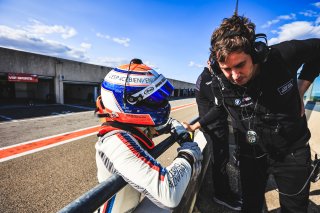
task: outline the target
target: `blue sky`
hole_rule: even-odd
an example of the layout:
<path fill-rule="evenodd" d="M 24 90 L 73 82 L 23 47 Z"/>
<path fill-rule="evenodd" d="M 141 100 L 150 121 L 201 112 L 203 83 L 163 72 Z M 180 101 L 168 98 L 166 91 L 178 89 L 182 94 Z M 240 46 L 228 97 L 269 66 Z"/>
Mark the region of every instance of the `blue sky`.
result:
<path fill-rule="evenodd" d="M 0 46 L 80 61 L 99 65 L 114 66 L 129 62 L 131 58 L 136 57 L 140 58 L 147 64 L 153 67 L 168 77 L 186 81 L 194 83 L 205 65 L 209 54 L 209 43 L 211 34 L 224 17 L 228 17 L 233 14 L 236 0 L 107 0 L 57 0 L 53 1 L 45 0 L 0 0 Z M 257 1 L 251 0 L 239 0 L 239 14 L 247 16 L 256 24 L 256 33 L 267 33 L 270 45 L 272 44 L 291 39 L 301 39 L 313 37 L 320 37 L 320 1 L 264 0 Z"/>

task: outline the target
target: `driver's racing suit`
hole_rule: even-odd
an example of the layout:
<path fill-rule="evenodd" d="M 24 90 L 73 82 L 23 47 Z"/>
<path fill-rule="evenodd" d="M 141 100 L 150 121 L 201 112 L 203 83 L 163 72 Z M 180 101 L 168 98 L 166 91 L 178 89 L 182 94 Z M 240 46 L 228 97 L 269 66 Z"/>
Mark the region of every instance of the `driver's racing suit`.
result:
<path fill-rule="evenodd" d="M 193 167 L 194 162 L 190 163 L 190 159 L 187 159 L 179 154 L 193 147 L 183 150 L 183 144 L 178 152 L 178 157 L 167 167 L 164 167 L 159 163 L 144 150 L 137 139 L 130 132 L 119 129 L 110 131 L 100 137 L 95 146 L 96 150 L 96 160 L 98 172 L 98 179 L 100 183 L 110 177 L 114 172 L 123 177 L 130 185 L 128 185 L 120 191 L 100 208 L 97 212 L 129 212 L 133 211 L 140 201 L 140 192 L 146 195 L 152 201 L 162 208 L 173 208 L 178 205 L 192 175 Z M 195 149 L 199 149 L 196 145 Z"/>

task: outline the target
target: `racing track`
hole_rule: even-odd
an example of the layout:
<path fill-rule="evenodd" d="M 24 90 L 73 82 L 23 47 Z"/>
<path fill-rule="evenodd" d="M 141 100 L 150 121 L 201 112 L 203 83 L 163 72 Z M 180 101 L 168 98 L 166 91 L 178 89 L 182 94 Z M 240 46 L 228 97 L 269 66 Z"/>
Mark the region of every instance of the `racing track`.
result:
<path fill-rule="evenodd" d="M 97 184 L 96 176 L 95 157 L 94 145 L 96 141 L 96 137 L 94 131 L 90 136 L 79 137 L 75 140 L 71 138 L 75 136 L 74 132 L 80 129 L 97 126 L 100 124 L 99 120 L 93 116 L 92 111 L 87 112 L 79 112 L 60 115 L 19 120 L 14 119 L 9 122 L 0 122 L 0 189 L 1 193 L 0 200 L 0 213 L 25 212 L 29 213 L 42 212 L 56 212 L 69 203 Z M 173 117 L 181 121 L 188 121 L 195 117 L 197 113 L 196 105 L 189 103 L 194 103 L 195 99 L 187 99 L 172 102 L 172 106 L 174 110 L 171 114 Z M 311 186 L 310 207 L 308 213 L 313 213 L 320 212 L 320 181 Z M 313 133 L 314 143 L 319 142 L 318 122 L 320 118 L 320 112 L 315 110 L 310 117 L 311 111 L 307 111 L 310 128 Z M 279 206 L 277 192 L 271 187 L 266 194 L 269 212 L 275 213 Z M 208 212 L 224 212 L 229 213 L 234 212 L 213 203 L 209 194 L 207 200 L 201 203 Z M 175 145 L 159 158 L 163 165 L 169 164 L 175 156 L 175 149 L 178 145 Z M 55 142 L 49 146 L 37 147 L 32 143 L 35 139 L 44 138 L 48 139 L 47 136 L 54 136 L 49 138 L 50 143 Z M 5 150 L 9 146 L 13 151 L 10 156 L 4 157 Z M 65 141 L 62 139 L 70 139 L 68 143 L 59 144 L 59 140 Z M 16 146 L 26 141 L 28 142 L 23 146 Z M 26 154 L 26 147 L 31 150 L 29 154 Z M 160 137 L 155 141 L 161 141 L 165 137 Z M 176 108 L 184 104 L 186 108 Z M 319 143 L 317 145 L 317 152 L 319 149 Z"/>
<path fill-rule="evenodd" d="M 35 213 L 36 212 L 55 212 L 57 211 L 97 184 L 96 174 L 94 145 L 96 141 L 95 132 L 94 135 L 85 137 L 57 146 L 19 157 L 7 160 L 0 163 L 0 187 L 1 191 L 0 204 L 0 212 L 4 213 L 21 212 Z M 2 149 L 4 145 L 9 146 L 25 141 L 29 141 L 37 138 L 44 137 L 65 132 L 70 132 L 82 128 L 99 125 L 99 120 L 93 117 L 92 112 L 82 112 L 63 116 L 49 117 L 38 119 L 25 120 L 21 122 L 0 123 L 1 138 L 0 143 Z M 187 103 L 183 103 L 187 101 L 175 101 L 172 107 L 173 111 L 171 115 L 176 119 L 188 121 L 195 117 L 197 113 L 196 106 L 193 99 L 189 99 Z M 167 164 L 175 157 L 175 149 L 171 148 L 162 159 L 163 164 Z M 185 108 L 178 108 L 177 104 L 181 105 L 185 105 Z M 15 151 L 21 149 L 21 147 L 16 147 Z M 165 137 L 156 140 L 159 141 Z"/>

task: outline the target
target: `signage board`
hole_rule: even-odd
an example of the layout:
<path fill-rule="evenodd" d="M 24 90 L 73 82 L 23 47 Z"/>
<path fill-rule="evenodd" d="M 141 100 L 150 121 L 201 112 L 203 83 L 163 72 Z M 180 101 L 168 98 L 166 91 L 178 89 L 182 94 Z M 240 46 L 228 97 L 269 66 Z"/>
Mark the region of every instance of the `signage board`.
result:
<path fill-rule="evenodd" d="M 34 74 L 18 73 L 8 73 L 8 81 L 11 82 L 24 82 L 37 83 L 38 81 L 38 76 Z"/>

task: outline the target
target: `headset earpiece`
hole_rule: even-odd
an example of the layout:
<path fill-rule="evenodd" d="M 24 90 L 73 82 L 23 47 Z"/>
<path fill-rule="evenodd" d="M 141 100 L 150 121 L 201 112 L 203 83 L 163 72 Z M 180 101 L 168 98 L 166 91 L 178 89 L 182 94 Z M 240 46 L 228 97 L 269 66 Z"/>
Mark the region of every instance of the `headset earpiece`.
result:
<path fill-rule="evenodd" d="M 269 46 L 268 48 L 267 38 L 265 34 L 260 33 L 255 35 L 255 39 L 252 46 L 252 54 L 251 54 L 253 61 L 254 64 L 261 63 L 263 63 L 267 60 L 269 52 Z M 260 41 L 256 41 L 259 39 L 261 39 Z"/>
<path fill-rule="evenodd" d="M 212 59 L 210 62 L 210 66 L 213 73 L 214 74 L 216 75 L 221 73 L 221 71 L 219 67 L 218 62 L 216 60 Z"/>

